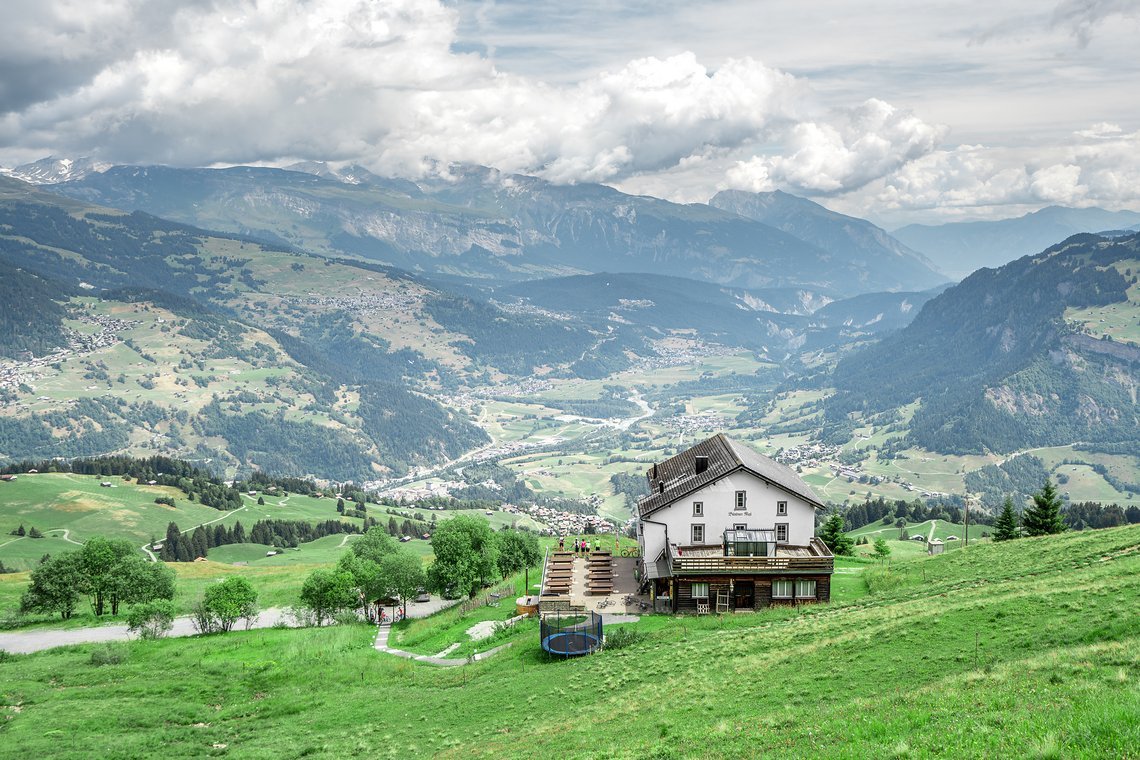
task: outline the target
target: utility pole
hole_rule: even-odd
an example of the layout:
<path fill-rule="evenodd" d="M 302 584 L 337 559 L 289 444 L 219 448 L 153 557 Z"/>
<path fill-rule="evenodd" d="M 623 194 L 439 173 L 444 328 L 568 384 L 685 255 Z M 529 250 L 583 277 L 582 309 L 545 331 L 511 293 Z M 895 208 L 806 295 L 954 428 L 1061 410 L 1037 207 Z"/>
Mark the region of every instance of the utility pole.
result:
<path fill-rule="evenodd" d="M 965 546 L 968 547 L 969 530 L 969 510 L 970 498 L 968 495 L 965 501 L 964 523 L 965 531 L 964 539 L 965 543 Z"/>

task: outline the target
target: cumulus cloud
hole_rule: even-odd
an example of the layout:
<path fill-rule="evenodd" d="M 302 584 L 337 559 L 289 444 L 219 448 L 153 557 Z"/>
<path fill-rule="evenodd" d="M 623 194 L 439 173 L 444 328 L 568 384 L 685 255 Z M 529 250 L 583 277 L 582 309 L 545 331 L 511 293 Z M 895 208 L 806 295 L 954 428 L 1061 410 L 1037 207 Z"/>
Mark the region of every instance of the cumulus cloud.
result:
<path fill-rule="evenodd" d="M 1098 124 L 1074 134 L 1075 144 L 1016 149 L 968 145 L 934 152 L 913 162 L 886 178 L 874 199 L 875 204 L 887 209 L 980 208 L 1010 205 L 1039 206 L 1044 203 L 1077 206 L 1096 205 L 1115 208 L 1140 202 L 1140 132 L 1125 133 L 1116 125 Z"/>
<path fill-rule="evenodd" d="M 786 136 L 784 154 L 775 156 L 757 156 L 741 162 L 728 173 L 728 182 L 732 187 L 762 191 L 778 186 L 813 194 L 826 194 L 846 192 L 862 187 L 933 151 L 946 134 L 946 127 L 927 124 L 914 115 L 877 99 L 870 99 L 858 107 L 839 112 L 830 122 L 807 121 L 794 125 Z"/>
<path fill-rule="evenodd" d="M 744 186 L 763 186 L 767 178 L 794 188 L 832 193 L 857 187 L 929 151 L 942 132 L 877 99 L 821 119 L 806 82 L 749 57 L 725 59 L 712 69 L 687 52 L 662 58 L 645 57 L 566 85 L 498 71 L 486 55 L 456 52 L 457 13 L 437 0 L 244 0 L 86 2 L 16 0 L 25 11 L 11 31 L 23 47 L 0 53 L 0 70 L 33 63 L 52 81 L 18 91 L 0 91 L 0 148 L 89 155 L 108 161 L 196 165 L 312 159 L 358 161 L 376 170 L 413 176 L 449 162 L 486 164 L 508 171 L 534 172 L 556 182 L 620 182 L 648 174 L 692 171 L 728 157 L 754 156 L 785 141 L 785 155 L 750 159 L 735 170 Z"/>

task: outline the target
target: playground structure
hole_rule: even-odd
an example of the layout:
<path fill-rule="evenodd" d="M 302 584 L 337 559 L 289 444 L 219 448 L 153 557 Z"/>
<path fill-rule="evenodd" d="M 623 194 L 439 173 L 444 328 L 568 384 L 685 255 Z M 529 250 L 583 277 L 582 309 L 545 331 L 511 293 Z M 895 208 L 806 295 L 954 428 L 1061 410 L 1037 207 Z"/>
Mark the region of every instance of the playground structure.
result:
<path fill-rule="evenodd" d="M 591 611 L 583 614 L 553 614 L 542 617 L 540 623 L 540 640 L 543 650 L 552 655 L 564 657 L 578 656 L 592 653 L 601 648 L 603 641 L 603 629 L 602 616 L 595 612 Z"/>

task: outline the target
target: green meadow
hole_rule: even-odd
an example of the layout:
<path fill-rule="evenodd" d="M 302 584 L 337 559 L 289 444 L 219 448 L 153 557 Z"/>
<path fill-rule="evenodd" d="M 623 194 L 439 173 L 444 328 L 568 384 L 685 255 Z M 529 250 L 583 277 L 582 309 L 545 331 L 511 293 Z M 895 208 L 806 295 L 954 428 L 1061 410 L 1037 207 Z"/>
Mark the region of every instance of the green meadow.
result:
<path fill-rule="evenodd" d="M 444 670 L 373 651 L 373 629 L 366 626 L 241 632 L 188 639 L 77 646 L 0 660 L 0 757 L 343 757 L 349 755 L 475 757 L 955 757 L 1131 757 L 1140 753 L 1140 526 L 973 546 L 937 557 L 897 562 L 889 569 L 846 559 L 839 566 L 844 591 L 833 604 L 728 616 L 685 617 L 651 616 L 621 627 L 632 631 L 602 653 L 580 659 L 552 660 L 541 653 L 533 623 L 494 640 L 512 646 L 484 662 Z M 422 624 L 422 648 L 433 648 L 469 622 L 444 614 Z"/>
<path fill-rule="evenodd" d="M 335 500 L 296 495 L 280 496 L 263 495 L 264 505 L 257 504 L 258 497 L 244 496 L 242 508 L 224 512 L 188 500 L 182 492 L 175 488 L 140 485 L 122 479 L 59 473 L 19 475 L 15 481 L 0 483 L 0 559 L 6 566 L 23 570 L 32 568 L 43 554 L 65 550 L 94 536 L 125 538 L 139 545 L 163 537 L 170 522 L 176 522 L 182 531 L 191 530 L 200 524 L 221 523 L 228 526 L 240 520 L 247 529 L 260 519 L 317 520 L 340 519 L 359 525 L 363 523 L 361 519 L 344 517 L 337 513 Z M 33 525 L 46 535 L 43 539 L 19 538 L 9 534 L 22 523 L 28 531 Z M 175 498 L 175 507 L 153 502 L 159 496 Z M 373 505 L 374 516 L 382 520 L 386 515 Z M 110 482 L 112 487 L 101 487 L 100 482 Z M 324 557 L 313 561 L 331 561 Z"/>

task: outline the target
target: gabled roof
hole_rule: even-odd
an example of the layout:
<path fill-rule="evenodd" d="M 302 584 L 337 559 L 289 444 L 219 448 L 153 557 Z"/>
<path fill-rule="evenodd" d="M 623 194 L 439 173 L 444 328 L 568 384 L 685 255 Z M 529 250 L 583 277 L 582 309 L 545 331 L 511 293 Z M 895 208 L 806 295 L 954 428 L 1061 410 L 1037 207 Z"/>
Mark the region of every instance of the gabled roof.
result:
<path fill-rule="evenodd" d="M 656 465 L 646 472 L 651 486 L 651 494 L 641 499 L 638 504 L 639 516 L 643 518 L 701 488 L 738 470 L 747 471 L 759 478 L 803 499 L 817 509 L 825 508 L 821 501 L 795 471 L 764 456 L 722 434 L 718 434 Z M 698 457 L 707 457 L 707 470 L 696 473 Z"/>

